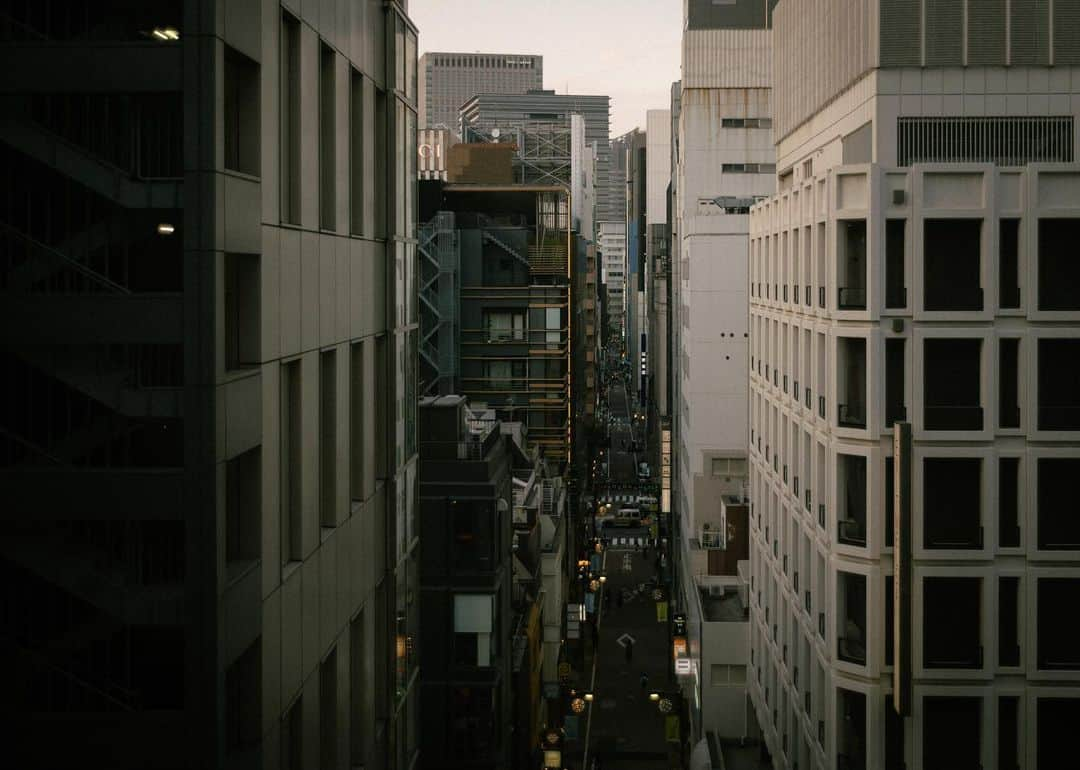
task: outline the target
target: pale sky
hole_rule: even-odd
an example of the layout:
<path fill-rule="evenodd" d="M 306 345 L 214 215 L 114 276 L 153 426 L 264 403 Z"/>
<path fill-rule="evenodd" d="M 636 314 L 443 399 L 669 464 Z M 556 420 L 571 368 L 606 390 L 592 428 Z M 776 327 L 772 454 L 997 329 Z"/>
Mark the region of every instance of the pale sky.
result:
<path fill-rule="evenodd" d="M 420 52 L 439 51 L 538 54 L 544 57 L 544 87 L 561 93 L 604 94 L 611 96 L 611 136 L 619 135 L 636 127 L 645 128 L 645 110 L 670 108 L 670 84 L 679 78 L 682 0 L 408 0 L 409 16 L 418 27 Z"/>

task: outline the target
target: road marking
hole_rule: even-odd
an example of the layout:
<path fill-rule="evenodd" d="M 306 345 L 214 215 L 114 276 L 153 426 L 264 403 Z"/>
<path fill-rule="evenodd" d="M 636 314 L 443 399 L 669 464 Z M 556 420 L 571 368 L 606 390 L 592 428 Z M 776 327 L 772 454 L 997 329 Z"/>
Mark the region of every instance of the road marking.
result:
<path fill-rule="evenodd" d="M 636 644 L 636 639 L 628 633 L 625 633 L 617 639 L 616 642 L 625 648 L 629 644 L 631 645 Z"/>

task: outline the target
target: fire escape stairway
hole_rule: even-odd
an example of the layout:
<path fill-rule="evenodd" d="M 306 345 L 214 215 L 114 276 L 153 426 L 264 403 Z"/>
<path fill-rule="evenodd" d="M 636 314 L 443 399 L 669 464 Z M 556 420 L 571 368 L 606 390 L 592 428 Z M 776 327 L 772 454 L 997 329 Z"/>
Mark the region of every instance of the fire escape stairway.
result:
<path fill-rule="evenodd" d="M 139 584 L 116 568 L 108 555 L 85 543 L 71 543 L 47 534 L 13 534 L 0 539 L 0 555 L 63 590 L 102 610 L 126 625 L 181 625 L 185 620 L 186 605 L 184 584 L 180 581 L 160 584 Z"/>
<path fill-rule="evenodd" d="M 4 253 L 0 253 L 0 292 L 29 293 L 45 285 L 51 288 L 58 284 L 63 292 L 129 294 L 130 290 L 91 268 L 68 253 L 77 242 L 86 252 L 103 244 L 108 235 L 106 222 L 100 222 L 56 247 L 38 241 L 6 223 L 0 222 L 0 243 L 5 243 Z M 21 260 L 16 258 L 16 250 L 27 257 Z"/>
<path fill-rule="evenodd" d="M 182 416 L 182 389 L 178 387 L 140 387 L 136 381 L 137 377 L 132 368 L 107 364 L 95 348 L 82 346 L 66 348 L 38 347 L 19 348 L 14 351 L 26 362 L 60 380 L 70 387 L 107 406 L 117 413 L 134 418 L 176 418 Z"/>
<path fill-rule="evenodd" d="M 29 121 L 6 115 L 0 118 L 0 140 L 22 153 L 79 182 L 91 190 L 127 208 L 177 209 L 182 207 L 182 179 L 145 179 L 137 177 L 78 146 Z"/>
<path fill-rule="evenodd" d="M 496 236 L 488 229 L 483 229 L 482 234 L 484 241 L 494 243 L 504 251 L 519 261 L 526 268 L 530 268 L 530 263 L 528 259 L 507 243 Z"/>

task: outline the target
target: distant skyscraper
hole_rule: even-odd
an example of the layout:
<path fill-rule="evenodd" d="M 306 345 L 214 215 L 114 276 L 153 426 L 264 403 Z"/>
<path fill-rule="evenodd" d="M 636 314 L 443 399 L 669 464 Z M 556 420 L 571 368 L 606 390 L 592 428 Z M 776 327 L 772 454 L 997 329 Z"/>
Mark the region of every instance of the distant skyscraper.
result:
<path fill-rule="evenodd" d="M 468 99 L 460 110 L 462 125 L 489 134 L 495 128 L 502 130 L 518 130 L 527 123 L 544 122 L 569 122 L 571 114 L 582 114 L 585 122 L 585 143 L 597 147 L 595 184 L 596 192 L 596 221 L 622 220 L 622 212 L 614 213 L 612 192 L 609 177 L 610 148 L 609 144 L 610 96 L 600 95 L 558 94 L 552 90 L 535 90 L 525 94 L 493 93 L 485 92 Z"/>
<path fill-rule="evenodd" d="M 419 118 L 421 128 L 449 128 L 455 132 L 459 130 L 459 108 L 469 99 L 478 93 L 501 93 L 520 94 L 532 89 L 543 88 L 543 56 L 512 54 L 431 52 L 420 57 Z"/>

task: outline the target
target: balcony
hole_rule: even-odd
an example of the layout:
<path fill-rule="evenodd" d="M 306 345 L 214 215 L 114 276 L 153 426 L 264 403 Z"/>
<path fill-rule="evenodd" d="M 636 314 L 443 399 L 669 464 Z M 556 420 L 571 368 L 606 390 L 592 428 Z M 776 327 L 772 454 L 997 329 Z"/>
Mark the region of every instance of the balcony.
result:
<path fill-rule="evenodd" d="M 866 289 L 862 287 L 838 287 L 838 300 L 837 305 L 839 310 L 866 310 Z"/>

